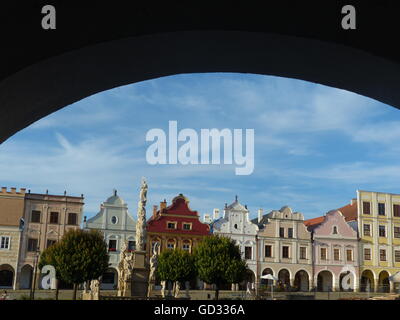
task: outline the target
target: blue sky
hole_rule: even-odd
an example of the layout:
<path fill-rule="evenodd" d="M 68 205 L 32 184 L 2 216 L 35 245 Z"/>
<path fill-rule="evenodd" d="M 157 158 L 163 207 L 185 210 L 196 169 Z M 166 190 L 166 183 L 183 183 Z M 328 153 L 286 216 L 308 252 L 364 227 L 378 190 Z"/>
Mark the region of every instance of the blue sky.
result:
<path fill-rule="evenodd" d="M 91 96 L 67 107 L 35 123 L 0 145 L 0 181 L 3 186 L 31 189 L 34 193 L 44 193 L 47 188 L 51 194 L 62 194 L 65 190 L 72 195 L 85 194 L 85 214 L 89 217 L 98 212 L 100 204 L 117 189 L 120 196 L 128 203 L 131 212 L 135 217 L 141 176 L 148 179 L 148 211 L 150 216 L 152 206 L 165 198 L 168 202 L 180 192 L 189 198 L 191 207 L 202 215 L 232 202 L 237 193 L 240 202 L 247 204 L 252 218 L 256 216 L 258 207 L 266 212 L 286 205 L 310 218 L 321 215 L 332 209 L 348 204 L 355 195 L 357 189 L 386 192 L 399 193 L 400 167 L 398 157 L 400 150 L 400 111 L 377 101 L 349 92 L 298 80 L 248 74 L 213 73 L 178 75 L 156 79 L 117 88 Z M 178 120 L 178 129 L 192 128 L 199 132 L 203 128 L 255 129 L 255 165 L 253 174 L 248 176 L 236 176 L 232 165 L 148 165 L 144 154 L 151 143 L 145 140 L 146 132 L 153 128 L 167 129 L 169 120 Z"/>

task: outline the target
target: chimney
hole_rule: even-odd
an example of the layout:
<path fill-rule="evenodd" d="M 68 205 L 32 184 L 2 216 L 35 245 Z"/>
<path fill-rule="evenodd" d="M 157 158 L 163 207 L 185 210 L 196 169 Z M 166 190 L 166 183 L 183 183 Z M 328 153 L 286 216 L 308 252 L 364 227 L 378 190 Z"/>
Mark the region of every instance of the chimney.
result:
<path fill-rule="evenodd" d="M 353 205 L 357 203 L 357 200 L 358 199 L 355 198 L 351 199 L 351 200 L 350 204 Z"/>
<path fill-rule="evenodd" d="M 2 187 L 1 190 L 2 193 L 7 193 L 7 187 Z"/>
<path fill-rule="evenodd" d="M 211 219 L 210 214 L 204 214 L 203 221 L 205 223 L 211 223 Z"/>
<path fill-rule="evenodd" d="M 20 188 L 20 192 L 21 194 L 25 194 L 26 192 L 26 188 Z"/>
<path fill-rule="evenodd" d="M 262 221 L 263 209 L 259 208 L 261 209 L 258 209 L 258 223 L 260 223 L 261 219 Z"/>
<path fill-rule="evenodd" d="M 157 205 L 153 205 L 153 219 L 155 219 L 157 215 L 158 206 Z"/>
<path fill-rule="evenodd" d="M 219 218 L 219 212 L 220 212 L 218 208 L 214 208 L 213 211 L 213 217 L 215 220 Z"/>
<path fill-rule="evenodd" d="M 162 211 L 167 207 L 167 203 L 165 198 L 163 202 L 160 202 L 160 213 L 162 213 Z"/>
<path fill-rule="evenodd" d="M 16 192 L 16 188 L 15 187 L 11 187 L 11 193 L 15 194 Z"/>

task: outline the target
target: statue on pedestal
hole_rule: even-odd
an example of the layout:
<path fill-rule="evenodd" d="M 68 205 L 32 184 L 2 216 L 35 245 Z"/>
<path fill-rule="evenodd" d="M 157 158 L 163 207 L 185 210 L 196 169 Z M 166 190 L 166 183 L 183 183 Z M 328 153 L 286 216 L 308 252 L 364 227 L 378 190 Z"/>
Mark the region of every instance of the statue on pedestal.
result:
<path fill-rule="evenodd" d="M 99 280 L 95 279 L 96 280 L 91 280 L 90 285 L 90 290 L 91 300 L 99 300 L 100 288 L 100 284 Z"/>
<path fill-rule="evenodd" d="M 148 293 L 148 297 L 150 297 L 153 286 L 155 282 L 157 266 L 158 266 L 159 247 L 160 245 L 157 241 L 154 245 L 152 258 L 151 256 L 150 261 L 150 271 L 149 280 Z"/>
<path fill-rule="evenodd" d="M 133 258 L 132 254 L 130 252 L 129 254 L 127 242 L 126 240 L 125 242 L 123 242 L 121 250 L 119 266 L 118 266 L 120 273 L 118 287 L 118 296 L 129 296 L 130 294 L 130 283 L 132 278 Z"/>

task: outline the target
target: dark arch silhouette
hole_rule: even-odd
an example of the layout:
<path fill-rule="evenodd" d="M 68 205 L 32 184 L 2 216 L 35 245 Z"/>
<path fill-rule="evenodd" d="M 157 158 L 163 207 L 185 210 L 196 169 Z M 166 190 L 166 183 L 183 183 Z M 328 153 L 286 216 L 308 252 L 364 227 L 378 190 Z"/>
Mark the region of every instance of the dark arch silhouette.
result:
<path fill-rule="evenodd" d="M 236 72 L 272 75 L 300 79 L 344 89 L 373 98 L 396 107 L 400 107 L 400 52 L 396 42 L 398 29 L 396 12 L 389 3 L 379 4 L 354 3 L 357 9 L 358 30 L 342 30 L 341 25 L 341 8 L 347 3 L 343 1 L 321 2 L 322 1 L 268 3 L 266 7 L 257 7 L 254 3 L 235 5 L 222 2 L 212 3 L 186 4 L 159 3 L 135 4 L 128 8 L 117 0 L 112 7 L 108 4 L 70 4 L 56 0 L 51 2 L 57 9 L 57 29 L 44 31 L 40 26 L 40 9 L 47 2 L 37 1 L 21 4 L 17 1 L 4 4 L 0 16 L 0 28 L 11 31 L 4 34 L 0 56 L 0 143 L 30 124 L 55 111 L 92 94 L 123 85 L 174 74 L 205 72 Z"/>

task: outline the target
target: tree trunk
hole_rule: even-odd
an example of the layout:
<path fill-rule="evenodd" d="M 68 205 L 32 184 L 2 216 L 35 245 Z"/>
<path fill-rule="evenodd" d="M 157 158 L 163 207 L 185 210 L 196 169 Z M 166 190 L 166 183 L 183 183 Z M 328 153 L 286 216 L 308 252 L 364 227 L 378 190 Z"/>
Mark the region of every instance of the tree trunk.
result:
<path fill-rule="evenodd" d="M 58 300 L 59 292 L 59 281 L 60 280 L 56 279 L 56 287 L 55 296 L 55 300 Z"/>
<path fill-rule="evenodd" d="M 215 295 L 215 300 L 219 300 L 219 286 L 220 285 L 216 284 Z"/>
<path fill-rule="evenodd" d="M 76 300 L 77 292 L 78 284 L 75 284 L 74 282 L 73 287 L 73 300 Z"/>

